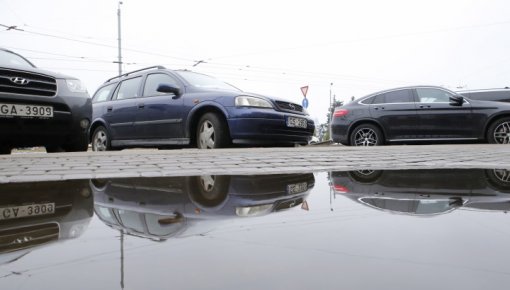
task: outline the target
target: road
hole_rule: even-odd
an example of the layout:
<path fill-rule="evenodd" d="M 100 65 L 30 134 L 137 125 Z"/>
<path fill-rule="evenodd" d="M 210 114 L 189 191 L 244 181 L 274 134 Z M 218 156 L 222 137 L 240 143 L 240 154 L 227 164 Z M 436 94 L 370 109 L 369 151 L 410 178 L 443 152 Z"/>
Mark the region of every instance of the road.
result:
<path fill-rule="evenodd" d="M 100 178 L 135 177 L 187 176 L 196 175 L 243 175 L 309 172 L 369 169 L 406 169 L 461 168 L 510 169 L 510 145 L 476 144 L 468 145 L 427 145 L 366 147 L 326 146 L 311 146 L 291 148 L 251 148 L 206 150 L 190 149 L 164 150 L 140 150 L 134 149 L 119 151 L 102 152 L 56 153 L 50 154 L 42 153 L 5 155 L 0 157 L 0 183 Z"/>

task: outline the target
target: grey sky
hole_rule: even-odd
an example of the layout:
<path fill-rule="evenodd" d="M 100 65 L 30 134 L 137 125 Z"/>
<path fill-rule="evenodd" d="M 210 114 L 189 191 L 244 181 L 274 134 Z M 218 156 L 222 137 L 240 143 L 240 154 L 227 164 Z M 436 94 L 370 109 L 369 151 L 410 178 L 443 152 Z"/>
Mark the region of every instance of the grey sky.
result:
<path fill-rule="evenodd" d="M 461 86 L 471 89 L 509 86 L 510 2 L 505 0 L 379 1 L 374 0 L 342 1 L 269 1 L 189 0 L 183 1 L 125 0 L 122 6 L 123 71 L 128 71 L 155 64 L 161 64 L 171 68 L 186 68 L 218 77 L 244 90 L 288 99 L 300 103 L 302 99 L 300 87 L 308 84 L 309 113 L 320 122 L 324 122 L 329 99 L 330 82 L 337 99 L 347 100 L 352 96 L 358 97 L 382 89 L 411 84 L 425 84 L 442 85 L 452 89 Z M 17 26 L 26 31 L 0 30 L 0 46 L 12 49 L 27 57 L 40 67 L 75 76 L 84 81 L 92 94 L 105 79 L 116 75 L 117 39 L 117 1 L 105 0 L 72 1 L 45 0 L 0 0 L 0 24 Z M 199 59 L 206 62 L 192 68 Z"/>

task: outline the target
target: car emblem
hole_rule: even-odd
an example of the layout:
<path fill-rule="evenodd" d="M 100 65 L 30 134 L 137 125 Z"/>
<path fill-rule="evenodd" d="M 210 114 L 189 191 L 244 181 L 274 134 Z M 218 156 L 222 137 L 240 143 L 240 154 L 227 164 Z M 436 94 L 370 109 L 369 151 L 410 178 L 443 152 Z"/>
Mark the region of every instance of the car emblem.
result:
<path fill-rule="evenodd" d="M 29 80 L 26 79 L 21 77 L 14 77 L 10 78 L 11 81 L 12 82 L 19 85 L 25 85 L 29 83 Z"/>
<path fill-rule="evenodd" d="M 290 109 L 295 110 L 296 109 L 294 105 L 293 104 L 289 104 Z"/>

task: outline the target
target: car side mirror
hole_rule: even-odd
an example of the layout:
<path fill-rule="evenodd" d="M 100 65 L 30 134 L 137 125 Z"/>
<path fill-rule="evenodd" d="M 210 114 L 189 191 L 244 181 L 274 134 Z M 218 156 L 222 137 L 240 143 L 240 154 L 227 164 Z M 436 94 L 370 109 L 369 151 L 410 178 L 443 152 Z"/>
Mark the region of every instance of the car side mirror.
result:
<path fill-rule="evenodd" d="M 170 84 L 159 84 L 159 86 L 157 88 L 157 92 L 164 93 L 172 93 L 176 95 L 176 96 L 180 96 L 181 94 L 181 89 Z"/>
<path fill-rule="evenodd" d="M 448 103 L 452 106 L 462 106 L 464 101 L 464 97 L 463 97 L 459 95 L 451 95 L 449 99 L 450 103 Z"/>

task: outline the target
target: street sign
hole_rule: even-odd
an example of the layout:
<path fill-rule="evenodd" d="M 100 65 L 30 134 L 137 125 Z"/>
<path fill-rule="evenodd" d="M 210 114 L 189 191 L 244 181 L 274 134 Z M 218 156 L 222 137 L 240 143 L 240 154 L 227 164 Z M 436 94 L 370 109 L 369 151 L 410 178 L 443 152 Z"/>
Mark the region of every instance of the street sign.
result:
<path fill-rule="evenodd" d="M 309 103 L 308 104 L 308 99 L 305 97 L 302 101 L 302 106 L 306 109 L 307 108 Z"/>
<path fill-rule="evenodd" d="M 306 98 L 307 93 L 308 89 L 308 86 L 304 86 L 300 88 L 302 92 L 304 97 Z"/>

